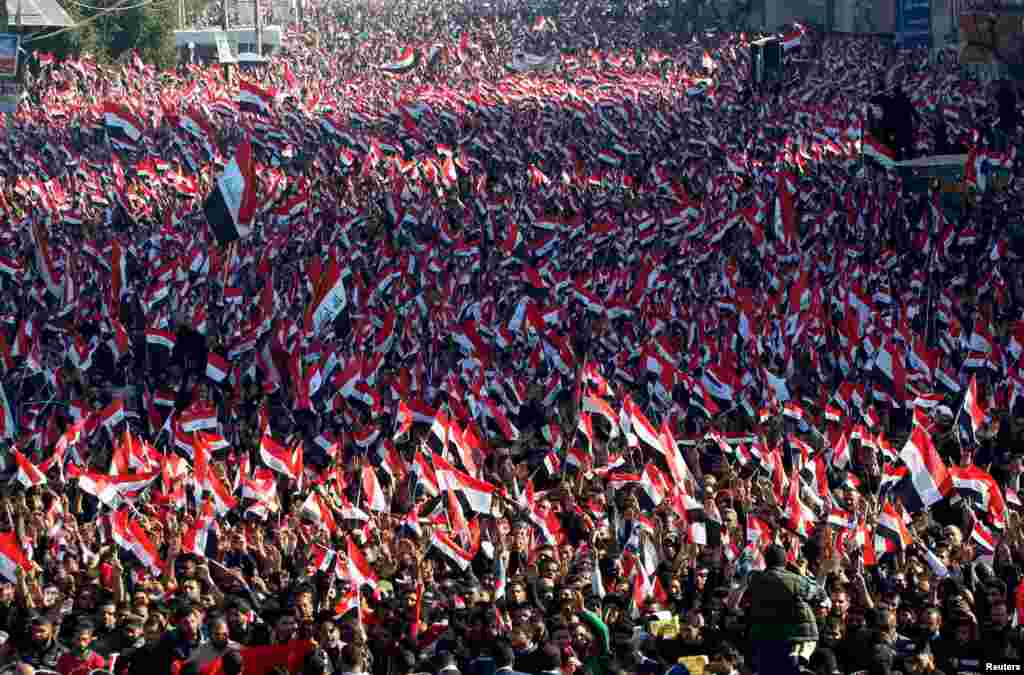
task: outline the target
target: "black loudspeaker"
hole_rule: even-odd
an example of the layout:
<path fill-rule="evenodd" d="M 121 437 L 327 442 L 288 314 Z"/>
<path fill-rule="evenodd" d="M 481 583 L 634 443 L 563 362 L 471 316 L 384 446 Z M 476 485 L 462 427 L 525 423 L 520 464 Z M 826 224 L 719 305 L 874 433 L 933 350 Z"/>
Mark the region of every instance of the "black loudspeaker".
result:
<path fill-rule="evenodd" d="M 777 38 L 767 38 L 751 43 L 751 81 L 756 84 L 779 82 L 783 80 L 783 55 L 782 46 Z"/>

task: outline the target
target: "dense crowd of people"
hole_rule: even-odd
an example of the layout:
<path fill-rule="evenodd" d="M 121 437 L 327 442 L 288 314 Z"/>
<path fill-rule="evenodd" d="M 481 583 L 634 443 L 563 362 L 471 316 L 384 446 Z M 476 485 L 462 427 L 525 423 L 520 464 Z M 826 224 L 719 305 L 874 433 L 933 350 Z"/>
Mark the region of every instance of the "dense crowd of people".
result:
<path fill-rule="evenodd" d="M 542 14 L 525 4 L 377 1 L 306 5 L 305 26 L 289 25 L 283 50 L 259 70 L 192 64 L 164 73 L 134 58 L 116 65 L 33 54 L 31 91 L 4 134 L 0 284 L 0 435 L 7 479 L 0 503 L 0 667 L 20 673 L 265 673 L 619 675 L 625 673 L 981 673 L 1021 664 L 1024 541 L 1018 492 L 1024 457 L 1024 286 L 1017 126 L 1007 123 L 1004 87 L 998 140 L 990 90 L 921 52 L 894 52 L 876 39 L 786 31 L 786 81 L 766 88 L 750 85 L 749 34 L 653 35 L 638 16 L 576 1 Z M 968 154 L 962 193 L 910 187 L 868 124 L 880 87 L 896 91 L 923 121 L 905 152 L 926 156 L 955 145 Z M 209 203 L 233 170 L 242 171 L 241 202 L 222 223 Z"/>

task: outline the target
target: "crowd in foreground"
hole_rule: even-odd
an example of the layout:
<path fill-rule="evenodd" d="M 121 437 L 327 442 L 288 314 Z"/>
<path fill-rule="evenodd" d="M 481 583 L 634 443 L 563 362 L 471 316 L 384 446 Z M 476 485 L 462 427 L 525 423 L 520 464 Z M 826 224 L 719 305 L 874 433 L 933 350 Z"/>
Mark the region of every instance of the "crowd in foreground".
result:
<path fill-rule="evenodd" d="M 493 6 L 388 1 L 313 5 L 269 67 L 243 72 L 191 64 L 169 74 L 132 59 L 115 66 L 34 55 L 32 89 L 3 138 L 0 246 L 0 435 L 8 446 L 0 526 L 0 666 L 23 673 L 268 673 L 688 675 L 707 656 L 706 672 L 727 673 L 981 672 L 1021 663 L 1021 510 L 1024 273 L 1018 254 L 1022 198 L 1014 126 L 995 147 L 990 91 L 920 52 L 892 52 L 876 40 L 787 33 L 788 81 L 768 90 L 749 86 L 749 34 L 716 34 L 665 42 L 628 16 L 612 20 L 582 1 L 541 16 L 512 1 Z M 863 128 L 879 83 L 903 91 L 923 120 L 913 144 L 925 156 L 954 142 L 969 153 L 964 198 L 907 189 Z M 256 182 L 230 224 L 206 221 L 218 177 L 251 152 Z"/>

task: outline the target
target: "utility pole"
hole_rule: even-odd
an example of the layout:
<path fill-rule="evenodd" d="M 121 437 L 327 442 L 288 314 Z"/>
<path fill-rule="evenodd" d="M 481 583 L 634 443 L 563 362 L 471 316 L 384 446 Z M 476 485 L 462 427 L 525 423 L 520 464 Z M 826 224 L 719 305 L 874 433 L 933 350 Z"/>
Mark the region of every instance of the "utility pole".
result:
<path fill-rule="evenodd" d="M 261 5 L 260 0 L 253 0 L 254 4 L 254 13 L 256 49 L 257 54 L 262 60 L 263 52 L 262 18 L 261 15 Z"/>
<path fill-rule="evenodd" d="M 222 14 L 221 18 L 222 30 L 226 33 L 229 29 L 229 19 L 228 4 L 228 0 L 222 0 Z"/>

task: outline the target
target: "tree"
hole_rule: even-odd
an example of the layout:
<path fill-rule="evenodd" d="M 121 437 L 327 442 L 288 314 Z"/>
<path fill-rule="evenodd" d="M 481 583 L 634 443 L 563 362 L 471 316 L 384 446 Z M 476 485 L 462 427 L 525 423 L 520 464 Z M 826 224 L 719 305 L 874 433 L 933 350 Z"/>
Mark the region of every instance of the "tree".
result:
<path fill-rule="evenodd" d="M 33 39 L 33 48 L 51 52 L 60 57 L 77 56 L 88 52 L 101 62 L 118 60 L 136 49 L 143 61 L 161 68 L 171 67 L 175 64 L 174 31 L 179 23 L 177 0 L 98 0 L 97 4 L 68 4 L 65 8 L 78 27 L 65 31 L 55 31 L 53 36 Z M 195 16 L 207 3 L 203 0 L 185 0 L 185 10 L 188 16 Z"/>

